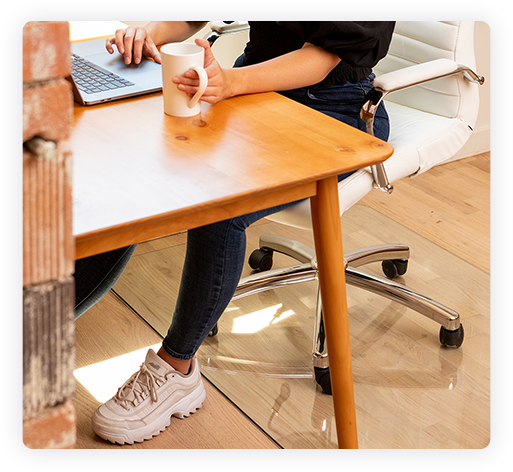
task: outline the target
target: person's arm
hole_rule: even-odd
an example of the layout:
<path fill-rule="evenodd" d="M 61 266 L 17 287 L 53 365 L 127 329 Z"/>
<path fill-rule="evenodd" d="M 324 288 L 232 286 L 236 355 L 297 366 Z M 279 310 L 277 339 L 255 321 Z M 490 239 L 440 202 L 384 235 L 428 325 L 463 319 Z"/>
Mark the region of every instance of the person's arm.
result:
<path fill-rule="evenodd" d="M 161 64 L 161 58 L 158 46 L 171 42 L 180 42 L 189 38 L 207 24 L 207 22 L 190 22 L 183 21 L 179 22 L 150 22 L 144 27 L 139 27 L 129 26 L 125 29 L 120 29 L 116 31 L 115 36 L 106 40 L 106 49 L 110 54 L 114 54 L 114 44 L 120 53 L 124 55 L 125 64 L 130 64 L 133 60 L 136 64 L 140 63 L 143 56 L 150 57 L 157 62 Z"/>
<path fill-rule="evenodd" d="M 340 61 L 339 57 L 317 46 L 307 43 L 300 49 L 256 65 L 226 70 L 230 87 L 231 96 L 237 95 L 271 91 L 289 90 L 316 84 L 322 81 Z"/>
<path fill-rule="evenodd" d="M 325 50 L 320 47 L 307 43 L 300 49 L 261 63 L 244 67 L 228 69 L 222 69 L 215 59 L 207 41 L 197 39 L 195 43 L 205 48 L 205 69 L 209 78 L 209 84 L 201 100 L 210 103 L 215 103 L 223 99 L 239 95 L 271 91 L 289 90 L 316 84 L 323 80 L 340 61 L 338 56 Z M 197 91 L 198 85 L 197 74 L 193 71 L 187 71 L 184 76 L 174 78 L 174 82 L 178 84 L 178 88 L 191 96 Z"/>

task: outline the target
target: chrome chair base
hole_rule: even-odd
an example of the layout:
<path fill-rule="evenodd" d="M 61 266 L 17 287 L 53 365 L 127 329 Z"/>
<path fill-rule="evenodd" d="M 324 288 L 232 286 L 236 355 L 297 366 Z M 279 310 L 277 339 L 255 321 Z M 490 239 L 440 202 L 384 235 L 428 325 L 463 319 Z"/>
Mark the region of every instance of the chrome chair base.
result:
<path fill-rule="evenodd" d="M 399 303 L 427 317 L 440 324 L 440 342 L 447 347 L 459 347 L 463 341 L 463 329 L 457 312 L 393 280 L 368 273 L 357 268 L 363 265 L 374 262 L 382 262 L 383 269 L 388 278 L 405 274 L 410 253 L 409 248 L 403 244 L 370 246 L 344 254 L 345 264 L 346 283 L 361 288 Z M 241 280 L 232 300 L 284 286 L 318 279 L 318 272 L 315 251 L 302 243 L 274 235 L 263 235 L 260 239 L 260 249 L 255 251 L 250 260 L 250 264 L 254 270 L 260 270 L 259 261 L 266 260 L 263 264 L 267 270 L 273 252 L 278 252 L 296 259 L 300 264 L 288 267 L 254 273 Z M 331 388 L 326 378 L 329 367 L 322 312 L 322 302 L 318 291 L 314 340 L 312 359 L 317 381 L 326 393 L 331 393 Z M 320 378 L 324 378 L 321 385 Z"/>

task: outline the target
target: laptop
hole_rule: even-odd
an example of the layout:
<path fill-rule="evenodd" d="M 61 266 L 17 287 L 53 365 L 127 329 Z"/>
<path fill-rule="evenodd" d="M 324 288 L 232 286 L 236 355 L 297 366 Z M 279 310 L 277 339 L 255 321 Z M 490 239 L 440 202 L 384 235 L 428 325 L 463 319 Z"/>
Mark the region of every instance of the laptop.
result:
<path fill-rule="evenodd" d="M 140 64 L 132 64 L 127 66 L 124 62 L 123 55 L 116 52 L 112 55 L 107 52 L 104 39 L 96 39 L 71 44 L 71 55 L 72 61 L 70 82 L 72 82 L 75 101 L 83 105 L 92 105 L 155 92 L 162 91 L 162 78 L 161 65 L 153 61 L 143 58 Z"/>

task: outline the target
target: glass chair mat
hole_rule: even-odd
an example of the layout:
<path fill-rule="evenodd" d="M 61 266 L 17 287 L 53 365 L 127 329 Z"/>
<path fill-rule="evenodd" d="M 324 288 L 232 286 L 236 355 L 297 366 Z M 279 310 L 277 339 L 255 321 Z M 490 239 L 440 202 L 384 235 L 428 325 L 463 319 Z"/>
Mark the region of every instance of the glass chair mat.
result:
<path fill-rule="evenodd" d="M 377 244 L 400 243 L 410 245 L 411 255 L 407 273 L 399 281 L 459 312 L 465 329 L 465 339 L 461 349 L 442 348 L 438 339 L 439 325 L 395 302 L 351 286 L 347 287 L 351 338 L 352 361 L 360 448 L 482 448 L 488 444 L 490 427 L 489 324 L 489 275 L 371 208 L 357 204 L 342 217 L 344 251 Z M 198 354 L 203 376 L 227 397 L 283 448 L 337 448 L 337 441 L 331 396 L 324 394 L 314 379 L 311 359 L 317 285 L 315 281 L 285 287 L 244 298 L 231 303 L 219 321 L 219 333 L 205 341 Z M 163 337 L 167 332 L 178 290 L 185 249 L 185 235 L 175 235 L 164 245 L 138 250 L 113 290 Z M 263 220 L 248 229 L 248 254 L 258 246 L 260 234 L 281 234 L 313 247 L 311 233 Z M 287 256 L 275 255 L 273 267 L 283 267 L 296 263 Z M 380 264 L 374 263 L 361 268 L 382 276 Z M 247 266 L 243 275 L 250 274 Z"/>

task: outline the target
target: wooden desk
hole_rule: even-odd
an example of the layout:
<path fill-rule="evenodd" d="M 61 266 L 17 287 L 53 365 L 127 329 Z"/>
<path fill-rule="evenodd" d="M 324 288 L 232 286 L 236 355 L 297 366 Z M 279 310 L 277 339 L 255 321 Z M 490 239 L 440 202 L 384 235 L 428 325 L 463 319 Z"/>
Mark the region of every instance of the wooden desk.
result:
<path fill-rule="evenodd" d="M 161 93 L 89 108 L 76 106 L 70 145 L 73 153 L 74 229 L 78 259 L 95 254 L 302 198 L 311 197 L 313 223 L 328 349 L 339 447 L 357 448 L 357 438 L 341 232 L 336 175 L 384 161 L 393 151 L 390 145 L 274 93 L 234 97 L 212 106 L 202 104 L 202 114 L 191 118 L 173 118 L 164 114 Z"/>

